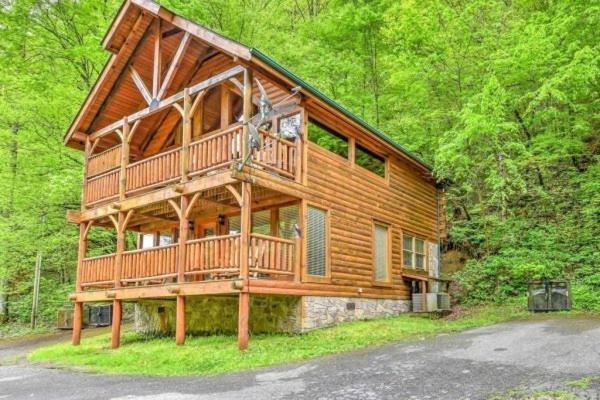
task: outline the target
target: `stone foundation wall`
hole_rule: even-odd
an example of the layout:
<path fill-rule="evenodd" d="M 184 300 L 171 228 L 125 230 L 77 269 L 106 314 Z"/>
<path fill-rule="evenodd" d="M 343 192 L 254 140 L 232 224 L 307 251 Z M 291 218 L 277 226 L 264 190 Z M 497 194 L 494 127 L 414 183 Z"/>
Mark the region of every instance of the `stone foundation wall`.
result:
<path fill-rule="evenodd" d="M 309 296 L 251 296 L 249 326 L 251 333 L 283 332 L 298 333 L 334 325 L 341 322 L 398 315 L 410 311 L 410 300 L 398 300 Z M 191 334 L 203 335 L 218 333 L 233 334 L 237 333 L 238 309 L 238 296 L 214 296 L 212 297 L 191 297 L 186 300 L 186 333 Z M 176 305 L 174 300 L 157 300 L 155 301 L 140 301 L 135 308 L 135 327 L 138 332 L 161 335 L 174 333 Z"/>
<path fill-rule="evenodd" d="M 186 302 L 186 333 L 201 335 L 218 333 L 233 334 L 237 333 L 238 313 L 238 296 L 220 296 L 202 297 L 187 297 Z M 288 296 L 250 296 L 250 305 L 249 330 L 254 333 L 283 332 L 291 333 L 300 331 L 298 315 L 299 317 L 300 298 Z M 173 334 L 175 330 L 176 306 L 175 300 L 163 301 L 141 301 L 136 305 L 135 314 L 135 328 L 138 332 L 150 334 Z"/>
<path fill-rule="evenodd" d="M 398 315 L 402 313 L 410 311 L 410 301 L 406 300 L 375 299 L 367 298 L 329 297 L 311 296 L 306 296 L 302 298 L 302 331 L 306 331 L 310 330 L 334 325 L 341 322 L 369 319 Z"/>

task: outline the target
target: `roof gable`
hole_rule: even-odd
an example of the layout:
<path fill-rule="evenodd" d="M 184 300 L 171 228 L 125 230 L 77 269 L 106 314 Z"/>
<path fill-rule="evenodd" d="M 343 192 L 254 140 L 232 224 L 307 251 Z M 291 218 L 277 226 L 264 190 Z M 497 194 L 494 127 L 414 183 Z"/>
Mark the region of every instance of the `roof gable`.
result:
<path fill-rule="evenodd" d="M 118 119 L 138 111 L 145 103 L 127 69 L 131 68 L 137 52 L 144 53 L 143 48 L 153 45 L 145 40 L 153 29 L 153 22 L 160 20 L 163 25 L 162 57 L 165 65 L 177 50 L 178 37 L 189 33 L 194 39 L 187 50 L 191 54 L 182 60 L 182 70 L 197 71 L 198 67 L 195 63 L 201 62 L 210 55 L 210 48 L 230 56 L 234 60 L 240 60 L 259 67 L 265 72 L 280 78 L 289 87 L 300 86 L 304 95 L 315 100 L 336 115 L 383 142 L 388 147 L 421 168 L 431 172 L 431 167 L 419 157 L 400 145 L 385 134 L 319 91 L 260 51 L 225 37 L 174 13 L 150 0 L 126 0 L 117 14 L 102 43 L 105 49 L 113 53 L 65 136 L 65 144 L 82 149 L 86 136 Z M 120 85 L 123 91 L 137 93 L 138 98 L 133 103 L 125 104 L 117 102 L 111 107 L 108 97 Z M 172 87 L 176 90 L 189 83 L 194 74 L 186 78 L 180 73 L 176 73 Z M 153 69 L 141 67 L 133 69 L 139 72 L 142 82 L 147 83 L 152 80 L 147 73 Z M 142 64 L 152 63 L 147 57 Z"/>

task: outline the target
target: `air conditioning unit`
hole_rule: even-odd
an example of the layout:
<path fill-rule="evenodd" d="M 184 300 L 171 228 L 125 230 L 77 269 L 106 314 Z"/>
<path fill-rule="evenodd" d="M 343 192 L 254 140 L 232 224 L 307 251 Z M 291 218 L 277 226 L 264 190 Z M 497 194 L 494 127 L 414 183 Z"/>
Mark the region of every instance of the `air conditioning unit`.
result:
<path fill-rule="evenodd" d="M 450 310 L 450 297 L 448 293 L 427 293 L 426 297 L 427 301 L 427 310 L 423 309 L 423 293 L 412 293 L 412 312 L 419 312 L 428 311 L 426 312 L 445 311 Z"/>
<path fill-rule="evenodd" d="M 545 281 L 541 282 L 534 282 L 530 283 L 528 293 L 528 307 L 530 311 L 550 311 L 569 310 L 571 307 L 570 286 L 568 282 L 562 281 Z"/>
<path fill-rule="evenodd" d="M 57 328 L 63 330 L 73 329 L 73 317 L 74 311 L 73 307 L 64 307 L 59 309 L 57 313 Z"/>
<path fill-rule="evenodd" d="M 111 325 L 112 321 L 112 305 L 100 305 L 94 306 L 89 308 L 89 324 L 96 327 L 107 326 Z"/>

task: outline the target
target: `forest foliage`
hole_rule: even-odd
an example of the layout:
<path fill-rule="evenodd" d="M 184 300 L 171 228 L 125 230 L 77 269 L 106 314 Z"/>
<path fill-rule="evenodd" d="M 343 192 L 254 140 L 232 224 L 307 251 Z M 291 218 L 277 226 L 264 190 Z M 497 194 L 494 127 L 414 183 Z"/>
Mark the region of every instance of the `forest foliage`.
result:
<path fill-rule="evenodd" d="M 468 302 L 502 301 L 521 294 L 528 280 L 546 278 L 571 278 L 577 307 L 600 310 L 600 120 L 600 44 L 600 2 L 595 0 L 496 0 L 207 0 L 203 1 L 163 0 L 161 4 L 230 37 L 260 49 L 434 165 L 436 175 L 446 184 L 448 231 L 447 248 L 460 250 L 469 260 L 458 276 L 461 300 Z M 15 321 L 28 320 L 36 252 L 42 253 L 41 318 L 51 321 L 73 287 L 76 260 L 78 228 L 65 222 L 66 210 L 79 208 L 82 176 L 82 155 L 63 146 L 62 137 L 109 56 L 99 44 L 122 1 L 118 0 L 0 0 L 0 315 Z M 114 245 L 112 237 L 95 233 L 96 245 Z"/>

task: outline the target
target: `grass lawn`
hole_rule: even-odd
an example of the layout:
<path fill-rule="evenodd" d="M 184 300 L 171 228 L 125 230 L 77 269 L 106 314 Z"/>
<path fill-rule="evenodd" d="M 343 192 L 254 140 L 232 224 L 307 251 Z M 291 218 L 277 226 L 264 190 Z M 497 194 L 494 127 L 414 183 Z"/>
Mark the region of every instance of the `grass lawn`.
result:
<path fill-rule="evenodd" d="M 529 315 L 523 308 L 514 306 L 472 308 L 456 319 L 437 319 L 426 316 L 406 315 L 377 320 L 352 322 L 299 335 L 272 334 L 268 335 L 255 335 L 251 337 L 249 349 L 244 353 L 237 351 L 237 340 L 235 336 L 188 337 L 185 346 L 176 346 L 173 338 L 150 338 L 131 332 L 122 333 L 121 349 L 110 350 L 110 338 L 108 334 L 82 340 L 82 344 L 76 347 L 63 343 L 37 349 L 28 357 L 31 362 L 42 362 L 62 366 L 74 366 L 91 371 L 107 373 L 156 375 L 163 376 L 212 374 L 242 370 L 301 360 L 405 340 L 417 340 L 439 333 L 459 331 L 500 322 Z"/>

